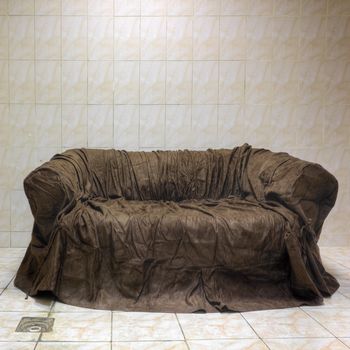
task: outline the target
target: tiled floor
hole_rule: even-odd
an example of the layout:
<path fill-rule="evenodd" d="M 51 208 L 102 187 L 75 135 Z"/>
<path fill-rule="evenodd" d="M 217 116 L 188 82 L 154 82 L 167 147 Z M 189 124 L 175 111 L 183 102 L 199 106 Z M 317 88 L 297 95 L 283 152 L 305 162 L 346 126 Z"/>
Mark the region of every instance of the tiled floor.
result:
<path fill-rule="evenodd" d="M 337 293 L 322 306 L 316 307 L 307 307 L 229 314 L 183 314 L 139 313 L 100 311 L 74 307 L 43 298 L 39 299 L 29 298 L 25 301 L 24 294 L 13 286 L 13 278 L 24 253 L 24 249 L 0 249 L 0 350 L 7 350 L 57 350 L 61 349 L 70 350 L 125 350 L 144 349 L 161 350 L 170 349 L 174 350 L 187 349 L 195 350 L 248 349 L 350 349 L 350 248 L 321 248 L 324 265 L 339 280 L 341 287 Z M 55 317 L 53 333 L 16 333 L 15 328 L 23 316 Z"/>

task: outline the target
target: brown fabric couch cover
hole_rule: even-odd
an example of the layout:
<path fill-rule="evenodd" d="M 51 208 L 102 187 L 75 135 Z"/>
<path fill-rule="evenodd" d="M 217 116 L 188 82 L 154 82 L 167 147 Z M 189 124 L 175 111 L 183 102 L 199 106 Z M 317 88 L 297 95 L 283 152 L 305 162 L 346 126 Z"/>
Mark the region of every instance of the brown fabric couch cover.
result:
<path fill-rule="evenodd" d="M 319 165 L 295 158 L 285 153 L 275 153 L 245 145 L 231 149 L 196 151 L 174 151 L 130 152 L 114 150 L 76 149 L 59 154 L 29 174 L 23 183 L 35 221 L 31 241 L 15 279 L 15 285 L 31 296 L 49 291 L 64 303 L 91 308 L 129 310 L 183 312 L 210 311 L 240 311 L 322 304 L 323 297 L 329 297 L 340 285 L 323 267 L 317 243 L 324 220 L 335 203 L 338 186 L 337 179 Z"/>

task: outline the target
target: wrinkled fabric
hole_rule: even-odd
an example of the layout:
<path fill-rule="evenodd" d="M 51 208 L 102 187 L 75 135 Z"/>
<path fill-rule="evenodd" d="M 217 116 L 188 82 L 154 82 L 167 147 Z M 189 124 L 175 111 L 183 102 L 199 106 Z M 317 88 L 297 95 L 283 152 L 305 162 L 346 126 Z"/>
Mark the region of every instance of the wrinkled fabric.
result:
<path fill-rule="evenodd" d="M 337 290 L 339 283 L 323 267 L 317 243 L 326 217 L 335 203 L 338 187 L 337 179 L 319 165 L 295 158 L 286 153 L 277 153 L 244 145 L 230 150 L 129 152 L 114 150 L 75 149 L 58 154 L 28 175 L 23 183 L 34 218 L 32 239 L 15 279 L 15 285 L 31 296 L 50 291 L 61 302 L 73 305 L 101 309 L 177 312 L 243 311 L 320 304 Z"/>

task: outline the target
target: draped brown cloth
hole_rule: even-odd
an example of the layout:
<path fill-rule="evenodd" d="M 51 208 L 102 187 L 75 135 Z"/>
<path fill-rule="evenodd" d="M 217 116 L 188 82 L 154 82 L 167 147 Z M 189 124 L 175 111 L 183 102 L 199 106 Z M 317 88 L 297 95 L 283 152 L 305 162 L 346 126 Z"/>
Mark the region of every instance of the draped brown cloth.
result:
<path fill-rule="evenodd" d="M 324 297 L 328 297 L 336 291 L 340 284 L 323 267 L 317 243 L 323 223 L 335 202 L 338 188 L 337 179 L 319 165 L 295 158 L 286 153 L 277 153 L 244 145 L 236 148 L 201 151 L 170 151 L 132 152 L 113 150 L 75 149 L 58 154 L 28 175 L 24 181 L 24 186 L 34 218 L 32 239 L 15 279 L 15 285 L 32 297 L 44 292 L 50 292 L 64 303 L 91 308 L 106 309 L 175 312 L 189 312 L 242 311 L 322 304 Z"/>

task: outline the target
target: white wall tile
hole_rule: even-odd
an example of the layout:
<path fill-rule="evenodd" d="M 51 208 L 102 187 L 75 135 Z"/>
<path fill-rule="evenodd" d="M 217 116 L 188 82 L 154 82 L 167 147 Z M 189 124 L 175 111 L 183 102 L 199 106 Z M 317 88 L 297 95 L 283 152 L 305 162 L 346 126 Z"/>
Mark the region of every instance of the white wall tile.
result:
<path fill-rule="evenodd" d="M 297 102 L 299 85 L 298 70 L 298 66 L 295 61 L 273 61 L 271 70 L 272 78 L 272 102 L 278 104 L 296 104 Z"/>
<path fill-rule="evenodd" d="M 215 16 L 208 17 L 195 17 L 193 23 L 193 59 L 198 60 L 214 60 L 218 59 L 219 53 L 219 18 Z"/>
<path fill-rule="evenodd" d="M 218 101 L 218 82 L 219 66 L 217 61 L 193 61 L 193 95 L 192 100 L 194 104 L 216 104 Z"/>
<path fill-rule="evenodd" d="M 114 8 L 114 1 L 112 0 L 88 0 L 88 14 L 94 16 L 94 15 L 107 16 L 113 14 Z"/>
<path fill-rule="evenodd" d="M 300 0 L 275 0 L 274 7 L 274 9 L 275 15 L 280 16 L 295 16 L 299 14 L 300 8 Z"/>
<path fill-rule="evenodd" d="M 62 58 L 65 60 L 82 60 L 87 59 L 87 17 L 83 16 L 62 16 Z"/>
<path fill-rule="evenodd" d="M 164 61 L 142 61 L 140 69 L 140 104 L 165 104 L 165 92 L 166 80 L 165 71 L 166 65 Z"/>
<path fill-rule="evenodd" d="M 62 146 L 66 148 L 72 148 L 87 147 L 87 105 L 62 105 Z"/>
<path fill-rule="evenodd" d="M 273 12 L 273 0 L 247 0 L 247 14 L 252 15 L 271 15 Z"/>
<path fill-rule="evenodd" d="M 220 59 L 225 60 L 238 60 L 245 59 L 246 55 L 247 42 L 246 39 L 246 18 L 242 16 L 220 17 Z"/>
<path fill-rule="evenodd" d="M 140 9 L 141 3 L 140 5 L 140 0 L 115 0 L 115 15 L 118 16 L 136 16 L 140 15 Z"/>
<path fill-rule="evenodd" d="M 299 24 L 300 22 L 298 17 L 277 17 L 273 19 L 273 31 L 272 35 L 273 39 L 273 59 L 295 60 L 298 58 L 299 38 Z"/>
<path fill-rule="evenodd" d="M 162 149 L 164 146 L 165 113 L 165 105 L 140 105 L 140 147 L 146 147 Z"/>
<path fill-rule="evenodd" d="M 332 15 L 345 15 L 349 16 L 350 14 L 350 5 L 349 1 L 343 0 L 329 0 L 328 9 L 329 14 Z"/>
<path fill-rule="evenodd" d="M 325 46 L 325 39 L 326 22 L 324 17 L 319 16 L 305 17 L 300 17 L 300 43 L 299 56 L 301 60 L 309 59 L 318 60 L 324 58 Z"/>
<path fill-rule="evenodd" d="M 61 146 L 61 105 L 59 104 L 53 105 L 55 104 L 47 105 L 41 104 L 36 106 L 36 114 L 35 120 L 36 128 L 35 132 L 36 138 L 36 143 L 37 147 L 52 148 L 57 148 Z"/>
<path fill-rule="evenodd" d="M 347 60 L 350 56 L 350 17 L 328 17 L 327 22 L 327 29 L 326 52 L 326 57 L 329 59 L 343 59 Z"/>
<path fill-rule="evenodd" d="M 7 60 L 0 60 L 0 103 L 8 103 L 9 101 L 9 65 Z"/>
<path fill-rule="evenodd" d="M 232 148 L 242 144 L 246 142 L 245 133 L 245 120 L 244 107 L 241 105 L 220 105 L 218 108 L 218 147 L 228 148 Z"/>
<path fill-rule="evenodd" d="M 6 16 L 0 16 L 0 59 L 8 59 L 8 39 L 9 41 L 8 32 L 8 17 Z"/>
<path fill-rule="evenodd" d="M 9 1 L 8 2 L 8 10 L 10 15 L 33 15 L 34 13 L 34 0 L 11 0 Z"/>
<path fill-rule="evenodd" d="M 140 57 L 140 17 L 115 17 L 114 32 L 114 41 L 115 53 L 114 55 L 115 59 L 126 60 L 138 60 Z"/>
<path fill-rule="evenodd" d="M 5 232 L 0 231 L 0 247 L 4 247 L 5 248 L 10 246 L 11 238 L 11 231 Z"/>
<path fill-rule="evenodd" d="M 244 102 L 244 95 L 245 73 L 245 61 L 221 61 L 219 67 L 219 104 L 240 104 Z"/>
<path fill-rule="evenodd" d="M 35 23 L 35 43 L 36 59 L 61 59 L 61 18 L 58 16 L 37 16 Z"/>
<path fill-rule="evenodd" d="M 271 62 L 265 61 L 247 61 L 246 66 L 246 103 L 251 104 L 270 104 L 272 97 L 272 91 L 271 68 Z"/>
<path fill-rule="evenodd" d="M 9 55 L 11 59 L 34 59 L 34 16 L 9 16 Z"/>
<path fill-rule="evenodd" d="M 34 104 L 11 104 L 9 114 L 10 112 L 10 120 L 9 118 L 10 126 L 10 134 L 11 140 L 10 144 L 14 147 L 27 147 L 28 149 L 33 145 L 35 145 L 36 139 L 36 131 L 35 106 Z"/>
<path fill-rule="evenodd" d="M 350 147 L 350 137 L 349 139 L 350 131 L 350 105 L 329 105 L 331 106 L 326 106 L 325 111 L 324 137 L 324 146 L 340 146 L 344 148 Z"/>
<path fill-rule="evenodd" d="M 88 147 L 108 147 L 113 148 L 113 105 L 88 105 Z"/>
<path fill-rule="evenodd" d="M 37 61 L 36 64 L 36 103 L 61 103 L 61 66 L 60 61 Z"/>
<path fill-rule="evenodd" d="M 114 100 L 115 104 L 138 104 L 140 99 L 140 66 L 139 61 L 115 61 L 115 67 L 114 65 L 115 73 L 115 95 Z"/>
<path fill-rule="evenodd" d="M 75 1 L 67 0 L 61 0 L 62 2 L 62 15 L 86 15 L 87 13 L 87 0 L 73 0 Z"/>
<path fill-rule="evenodd" d="M 325 69 L 324 65 L 321 61 L 317 61 L 313 60 L 311 65 L 311 61 L 302 61 L 298 63 L 299 85 L 299 103 L 306 104 L 319 103 L 321 104 L 326 88 Z"/>
<path fill-rule="evenodd" d="M 192 61 L 168 61 L 167 64 L 167 70 L 166 93 L 166 104 L 190 104 L 192 95 Z"/>
<path fill-rule="evenodd" d="M 318 82 L 320 86 L 324 85 L 325 93 L 325 103 L 331 105 L 336 104 L 345 105 L 349 104 L 350 96 L 350 60 L 328 60 L 323 63 L 323 69 L 318 75 L 318 79 L 324 79 Z"/>
<path fill-rule="evenodd" d="M 6 15 L 8 12 L 8 0 L 0 0 L 0 15 Z"/>
<path fill-rule="evenodd" d="M 194 14 L 197 15 L 202 16 L 209 15 L 207 16 L 214 15 L 219 15 L 220 13 L 220 1 L 206 0 L 194 0 Z"/>
<path fill-rule="evenodd" d="M 0 0 L 0 189 L 8 194 L 23 189 L 23 179 L 29 172 L 56 153 L 74 147 L 122 148 L 132 150 L 225 147 L 229 148 L 246 142 L 277 151 L 290 151 L 304 158 L 319 162 L 336 175 L 341 185 L 338 198 L 338 215 L 325 229 L 323 242 L 345 242 L 344 223 L 334 223 L 348 217 L 349 182 L 348 175 L 349 122 L 350 80 L 350 4 L 344 0 L 63 0 Z M 31 224 L 24 227 L 10 227 L 12 212 L 0 202 L 0 236 L 0 245 L 20 245 L 24 236 L 30 237 Z M 21 217 L 23 209 L 12 206 L 14 216 Z M 334 230 L 336 238 L 332 241 L 328 230 Z"/>
<path fill-rule="evenodd" d="M 191 105 L 166 105 L 166 120 L 165 131 L 166 149 L 183 149 L 191 147 L 191 124 L 192 114 Z"/>
<path fill-rule="evenodd" d="M 0 132 L 0 148 L 8 147 L 10 143 L 11 139 L 10 138 L 11 127 L 10 123 L 9 106 L 8 104 L 0 104 L 0 121 L 1 125 Z"/>
<path fill-rule="evenodd" d="M 67 104 L 82 104 L 87 103 L 87 61 L 62 61 L 62 103 Z"/>
<path fill-rule="evenodd" d="M 88 97 L 89 103 L 98 104 L 113 104 L 113 61 L 89 61 L 88 66 Z"/>
<path fill-rule="evenodd" d="M 273 42 L 272 38 L 273 32 L 273 17 L 251 16 L 247 18 L 247 31 L 246 35 L 247 45 L 247 59 L 268 60 L 272 58 L 273 48 Z"/>
<path fill-rule="evenodd" d="M 165 17 L 141 17 L 141 60 L 164 60 L 166 55 L 166 22 Z"/>
<path fill-rule="evenodd" d="M 10 226 L 11 221 L 10 219 L 11 203 L 10 190 L 0 189 L 0 231 L 10 231 L 11 227 Z M 2 240 L 6 239 L 3 236 Z"/>
<path fill-rule="evenodd" d="M 302 0 L 301 3 L 301 14 L 304 15 L 325 15 L 327 11 L 327 0 Z"/>
<path fill-rule="evenodd" d="M 218 113 L 216 105 L 198 105 L 196 106 L 192 106 L 192 140 L 191 145 L 194 149 L 198 149 L 217 148 L 217 127 Z"/>
<path fill-rule="evenodd" d="M 113 59 L 113 17 L 89 17 L 88 24 L 88 59 L 93 60 L 109 60 Z"/>
<path fill-rule="evenodd" d="M 193 44 L 192 33 L 193 21 L 191 17 L 169 17 L 167 20 L 167 60 L 192 60 Z"/>
<path fill-rule="evenodd" d="M 40 15 L 60 15 L 61 9 L 61 0 L 35 0 L 35 14 Z"/>
<path fill-rule="evenodd" d="M 9 81 L 10 103 L 35 103 L 35 89 L 34 66 L 34 61 L 22 61 L 12 60 L 10 62 L 9 77 Z"/>
<path fill-rule="evenodd" d="M 114 107 L 114 147 L 119 149 L 134 150 L 138 150 L 139 144 L 139 131 L 140 109 L 139 105 L 118 105 Z"/>
<path fill-rule="evenodd" d="M 281 105 L 276 104 L 271 106 L 271 115 L 270 119 L 272 135 L 271 144 L 272 149 L 276 151 L 292 149 L 293 147 L 298 146 L 296 138 L 298 129 L 298 123 L 295 117 L 296 109 L 295 105 L 291 104 L 287 105 L 279 104 Z"/>
<path fill-rule="evenodd" d="M 30 209 L 28 201 L 25 195 L 23 190 L 17 190 L 11 192 L 11 231 L 31 231 L 33 223 L 33 218 Z"/>
<path fill-rule="evenodd" d="M 167 0 L 168 5 L 167 6 L 167 12 L 168 16 L 189 16 L 193 15 L 194 6 L 193 4 L 193 0 Z"/>
<path fill-rule="evenodd" d="M 305 105 L 297 106 L 295 112 L 295 118 L 297 125 L 298 132 L 297 133 L 297 145 L 301 147 L 322 147 L 323 141 L 323 129 L 324 115 L 325 111 L 323 107 L 316 104 L 312 105 Z"/>
<path fill-rule="evenodd" d="M 30 242 L 31 238 L 31 233 L 30 231 L 20 232 L 16 232 L 16 231 L 11 233 L 11 247 L 18 248 L 27 248 Z"/>
<path fill-rule="evenodd" d="M 164 16 L 166 15 L 167 5 L 167 1 L 165 0 L 140 0 L 141 2 L 141 15 L 144 16 Z"/>

